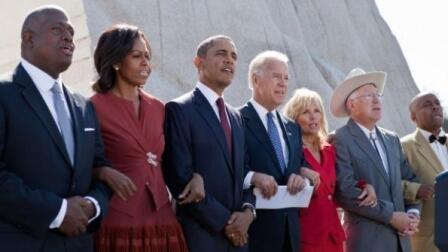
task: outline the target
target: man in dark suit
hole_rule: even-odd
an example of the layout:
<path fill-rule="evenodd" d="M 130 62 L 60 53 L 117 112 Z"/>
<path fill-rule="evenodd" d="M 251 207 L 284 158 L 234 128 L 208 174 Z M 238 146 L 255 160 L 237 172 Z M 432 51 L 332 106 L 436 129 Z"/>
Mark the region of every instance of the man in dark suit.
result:
<path fill-rule="evenodd" d="M 92 168 L 110 165 L 103 157 L 103 147 L 93 106 L 82 97 L 69 91 L 62 82 L 60 74 L 70 66 L 74 49 L 73 38 L 73 28 L 64 10 L 55 6 L 43 6 L 31 12 L 26 18 L 22 27 L 21 62 L 10 77 L 0 81 L 0 242 L 2 251 L 92 251 L 91 236 L 85 231 L 99 224 L 100 217 L 106 210 L 110 191 L 105 185 L 91 180 Z"/>
<path fill-rule="evenodd" d="M 300 175 L 300 169 L 305 163 L 303 155 L 300 129 L 296 123 L 284 117 L 276 110 L 283 102 L 287 94 L 288 82 L 288 59 L 286 55 L 275 51 L 265 51 L 256 56 L 249 65 L 249 86 L 252 91 L 252 99 L 244 106 L 240 110 L 245 123 L 245 137 L 250 160 L 249 164 L 250 170 L 245 179 L 245 187 L 254 186 L 262 190 L 263 196 L 268 198 L 276 194 L 277 185 L 286 185 L 290 194 L 296 194 L 304 187 L 305 181 Z M 251 226 L 249 234 L 249 243 L 250 251 L 261 252 L 299 251 L 299 229 L 298 208 L 282 208 L 271 210 L 257 210 L 257 218 Z"/>
<path fill-rule="evenodd" d="M 237 55 L 235 45 L 229 37 L 218 35 L 206 39 L 199 44 L 194 62 L 199 74 L 199 79 L 195 89 L 176 99 L 166 104 L 166 126 L 165 131 L 166 147 L 163 159 L 165 181 L 176 199 L 181 191 L 192 177 L 194 172 L 202 176 L 205 189 L 205 199 L 196 203 L 179 205 L 177 211 L 188 244 L 189 250 L 194 252 L 247 251 L 247 230 L 254 217 L 253 212 L 251 195 L 247 189 L 243 196 L 243 179 L 245 175 L 245 151 L 244 132 L 242 119 L 238 112 L 223 101 L 223 92 L 233 79 L 237 60 Z"/>
<path fill-rule="evenodd" d="M 436 176 L 435 195 L 435 220 L 434 218 L 435 226 L 435 231 L 434 229 L 435 234 L 434 241 L 440 252 L 448 252 L 448 239 L 447 235 L 448 231 L 448 218 L 447 214 L 448 210 L 448 203 L 446 199 L 448 198 L 448 170 Z"/>

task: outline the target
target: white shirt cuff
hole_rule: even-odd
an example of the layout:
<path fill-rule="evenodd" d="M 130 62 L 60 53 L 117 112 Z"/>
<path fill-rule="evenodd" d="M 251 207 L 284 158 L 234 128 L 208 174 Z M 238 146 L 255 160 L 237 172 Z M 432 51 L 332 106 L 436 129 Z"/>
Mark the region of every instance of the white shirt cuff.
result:
<path fill-rule="evenodd" d="M 84 198 L 92 202 L 94 205 L 96 211 L 94 212 L 96 212 L 95 216 L 90 219 L 89 219 L 88 223 L 92 222 L 94 220 L 100 215 L 101 211 L 100 207 L 97 201 L 97 200 L 92 197 L 88 196 L 85 196 Z"/>
<path fill-rule="evenodd" d="M 63 199 L 60 209 L 57 215 L 54 220 L 50 223 L 49 228 L 51 229 L 55 229 L 60 227 L 64 219 L 67 209 L 67 200 L 65 199 Z"/>
<path fill-rule="evenodd" d="M 254 172 L 253 171 L 249 171 L 246 176 L 244 180 L 244 182 L 243 189 L 247 189 L 251 187 L 251 181 L 254 174 Z"/>
<path fill-rule="evenodd" d="M 415 214 L 419 216 L 420 216 L 420 211 L 417 209 L 411 208 L 413 209 L 409 209 L 407 212 L 407 214 Z"/>

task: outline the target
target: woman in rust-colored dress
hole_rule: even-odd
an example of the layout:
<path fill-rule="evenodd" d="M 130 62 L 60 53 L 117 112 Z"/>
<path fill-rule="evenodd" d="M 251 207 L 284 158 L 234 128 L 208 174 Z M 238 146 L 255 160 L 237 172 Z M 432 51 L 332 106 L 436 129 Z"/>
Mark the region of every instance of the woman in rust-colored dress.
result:
<path fill-rule="evenodd" d="M 334 198 L 336 179 L 336 156 L 335 149 L 330 143 L 326 142 L 327 136 L 327 122 L 324 111 L 322 100 L 318 93 L 304 88 L 295 91 L 294 95 L 285 106 L 284 111 L 285 115 L 296 121 L 301 126 L 304 156 L 310 168 L 301 168 L 301 174 L 311 180 L 315 186 L 315 189 L 308 208 L 300 208 L 300 229 L 302 230 L 300 240 L 300 252 L 343 252 L 343 246 L 346 238 L 337 211 L 337 204 Z M 368 202 L 376 202 L 376 196 L 373 187 L 365 183 L 360 189 L 359 204 L 366 207 L 371 207 Z"/>
<path fill-rule="evenodd" d="M 103 180 L 113 189 L 115 193 L 110 202 L 109 210 L 103 221 L 99 231 L 95 234 L 95 250 L 107 252 L 114 251 L 165 251 L 182 252 L 187 251 L 185 240 L 180 226 L 171 207 L 169 196 L 162 174 L 161 165 L 161 159 L 164 148 L 164 136 L 163 132 L 164 114 L 164 106 L 162 102 L 144 91 L 141 87 L 145 83 L 151 72 L 150 62 L 151 52 L 149 43 L 142 32 L 136 27 L 124 24 L 113 27 L 103 33 L 100 38 L 94 54 L 95 66 L 99 74 L 99 78 L 92 88 L 97 92 L 91 99 L 95 107 L 100 124 L 102 136 L 105 144 L 106 157 L 112 162 L 114 169 L 104 168 L 98 173 L 93 175 Z"/>

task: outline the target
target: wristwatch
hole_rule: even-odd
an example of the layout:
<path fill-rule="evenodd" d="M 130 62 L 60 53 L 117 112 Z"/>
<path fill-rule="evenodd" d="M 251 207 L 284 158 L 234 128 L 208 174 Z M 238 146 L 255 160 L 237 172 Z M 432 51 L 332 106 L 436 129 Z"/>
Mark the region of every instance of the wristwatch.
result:
<path fill-rule="evenodd" d="M 246 203 L 244 204 L 243 205 L 243 210 L 249 209 L 251 212 L 253 216 L 254 221 L 256 218 L 256 211 L 255 207 L 251 204 L 250 203 Z"/>

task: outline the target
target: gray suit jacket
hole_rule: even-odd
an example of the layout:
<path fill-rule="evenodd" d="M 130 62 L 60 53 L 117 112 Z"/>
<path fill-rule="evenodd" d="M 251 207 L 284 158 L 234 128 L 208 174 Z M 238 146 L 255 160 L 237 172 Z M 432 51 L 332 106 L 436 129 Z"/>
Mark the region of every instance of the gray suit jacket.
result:
<path fill-rule="evenodd" d="M 359 251 L 381 252 L 386 251 L 394 252 L 398 251 L 411 252 L 410 242 L 408 237 L 399 236 L 397 232 L 389 223 L 394 211 L 404 211 L 408 208 L 419 208 L 418 204 L 405 206 L 401 184 L 401 180 L 417 181 L 403 154 L 399 139 L 397 135 L 376 126 L 378 138 L 382 143 L 386 151 L 390 170 L 387 174 L 380 159 L 371 143 L 359 126 L 354 121 L 350 119 L 346 125 L 336 131 L 335 144 L 337 155 L 337 184 L 336 197 L 342 207 L 346 210 L 344 226 L 347 234 L 346 248 L 348 252 Z M 363 180 L 372 185 L 375 189 L 379 204 L 375 208 L 358 206 L 357 196 L 361 193 L 357 186 L 358 180 Z"/>

